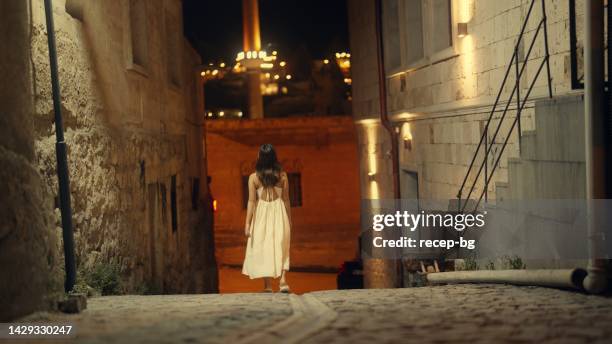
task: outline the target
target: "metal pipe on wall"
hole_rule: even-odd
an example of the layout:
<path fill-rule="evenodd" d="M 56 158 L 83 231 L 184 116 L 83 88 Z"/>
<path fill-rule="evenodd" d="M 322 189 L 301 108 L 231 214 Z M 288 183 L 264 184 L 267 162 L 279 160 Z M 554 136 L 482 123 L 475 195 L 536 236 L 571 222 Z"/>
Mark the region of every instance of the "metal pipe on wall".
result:
<path fill-rule="evenodd" d="M 380 120 L 383 126 L 389 134 L 391 147 L 390 152 L 392 163 L 393 195 L 396 200 L 400 200 L 401 196 L 399 174 L 398 135 L 395 131 L 388 117 L 387 104 L 386 75 L 385 70 L 383 41 L 382 4 L 382 0 L 376 0 L 375 7 L 376 33 L 378 77 L 379 95 L 379 100 Z M 399 287 L 401 283 L 403 272 L 401 257 L 396 263 L 395 269 L 395 285 Z"/>
<path fill-rule="evenodd" d="M 66 275 L 64 287 L 66 292 L 70 292 L 73 288 L 76 281 L 76 265 L 75 260 L 70 191 L 70 186 L 67 157 L 67 147 L 64 140 L 63 125 L 61 107 L 61 100 L 57 60 L 57 55 L 53 17 L 53 9 L 51 0 L 44 0 L 47 31 L 50 65 L 52 89 L 53 105 L 55 118 L 56 138 L 56 151 L 60 206 L 64 248 L 65 266 Z"/>
<path fill-rule="evenodd" d="M 561 288 L 582 289 L 584 277 L 588 274 L 584 269 L 561 269 L 549 270 L 544 269 L 540 270 L 489 270 L 461 271 L 430 273 L 426 275 L 428 283 L 496 283 L 519 285 L 528 285 Z"/>
<path fill-rule="evenodd" d="M 596 200 L 606 198 L 605 189 L 605 147 L 604 108 L 604 35 L 603 0 L 585 1 L 585 24 L 584 57 L 585 91 L 584 95 L 585 111 L 585 154 L 586 176 L 586 190 L 589 257 L 588 274 L 584 282 L 585 289 L 591 293 L 601 293 L 607 288 L 606 261 L 601 259 L 603 253 L 601 249 L 604 239 L 600 221 L 601 217 L 600 210 L 595 205 Z"/>

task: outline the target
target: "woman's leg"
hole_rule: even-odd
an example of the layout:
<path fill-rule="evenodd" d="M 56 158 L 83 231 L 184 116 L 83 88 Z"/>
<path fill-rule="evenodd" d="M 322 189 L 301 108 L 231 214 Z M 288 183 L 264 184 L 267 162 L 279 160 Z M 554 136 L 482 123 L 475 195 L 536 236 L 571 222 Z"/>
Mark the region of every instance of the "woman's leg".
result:
<path fill-rule="evenodd" d="M 266 277 L 263 278 L 264 282 L 264 291 L 270 291 L 272 290 L 271 279 L 272 278 Z"/>
<path fill-rule="evenodd" d="M 281 276 L 279 283 L 279 286 L 280 292 L 287 293 L 291 292 L 290 291 L 289 285 L 287 284 L 286 277 L 286 270 L 283 270 Z"/>

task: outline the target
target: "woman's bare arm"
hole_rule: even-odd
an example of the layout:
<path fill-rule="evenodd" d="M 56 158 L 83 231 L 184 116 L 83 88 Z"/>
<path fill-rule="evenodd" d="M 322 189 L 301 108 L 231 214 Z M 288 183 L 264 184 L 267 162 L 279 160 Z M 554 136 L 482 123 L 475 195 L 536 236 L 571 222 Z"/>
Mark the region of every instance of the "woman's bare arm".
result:
<path fill-rule="evenodd" d="M 282 194 L 282 199 L 286 209 L 289 220 L 289 223 L 292 224 L 291 211 L 291 206 L 289 196 L 289 190 L 288 179 L 287 174 L 283 172 L 281 176 Z"/>
<path fill-rule="evenodd" d="M 255 182 L 256 175 L 254 174 L 249 175 L 248 184 L 249 197 L 248 201 L 245 225 L 245 236 L 249 237 L 251 232 L 250 226 L 253 219 L 257 201 L 256 196 L 256 180 Z"/>

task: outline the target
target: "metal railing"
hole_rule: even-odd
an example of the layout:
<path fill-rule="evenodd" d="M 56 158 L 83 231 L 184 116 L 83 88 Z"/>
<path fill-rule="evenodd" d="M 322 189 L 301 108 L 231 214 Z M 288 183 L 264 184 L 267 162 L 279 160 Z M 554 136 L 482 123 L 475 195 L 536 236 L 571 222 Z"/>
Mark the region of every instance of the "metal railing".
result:
<path fill-rule="evenodd" d="M 548 86 L 548 95 L 552 99 L 552 91 L 549 60 L 545 0 L 541 0 L 542 16 L 534 33 L 522 63 L 519 58 L 519 48 L 524 37 L 526 28 L 532 13 L 536 0 L 532 0 L 514 48 L 514 52 L 507 67 L 502 83 L 485 125 L 484 129 L 467 171 L 457 195 L 459 212 L 464 212 L 472 195 L 476 190 L 476 186 L 482 174 L 484 179 L 482 188 L 472 211 L 476 211 L 484 197 L 486 202 L 488 198 L 488 188 L 512 133 L 515 127 L 518 127 L 519 148 L 521 139 L 521 114 L 536 82 L 542 70 L 546 66 Z M 545 53 L 541 59 L 536 72 L 529 84 L 525 94 L 521 96 L 520 80 L 525 70 L 535 43 L 539 36 L 541 31 L 543 35 Z M 516 80 L 491 138 L 489 138 L 489 131 L 502 95 L 513 67 L 514 67 Z M 512 122 L 496 158 L 492 152 L 493 148 L 510 106 L 514 101 L 516 96 L 516 115 Z M 476 169 L 476 162 L 481 149 L 484 155 L 465 198 L 462 198 L 470 177 Z M 495 161 L 489 169 L 488 162 L 490 156 Z"/>

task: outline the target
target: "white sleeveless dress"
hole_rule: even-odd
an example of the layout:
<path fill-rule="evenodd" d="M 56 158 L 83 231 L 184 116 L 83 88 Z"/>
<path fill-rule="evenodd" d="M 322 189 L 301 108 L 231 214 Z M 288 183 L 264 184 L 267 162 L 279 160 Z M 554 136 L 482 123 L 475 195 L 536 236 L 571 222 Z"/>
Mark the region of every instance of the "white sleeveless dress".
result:
<path fill-rule="evenodd" d="M 247 241 L 247 247 L 243 266 L 242 273 L 249 276 L 251 279 L 265 277 L 277 278 L 281 276 L 283 270 L 289 270 L 290 224 L 285 206 L 280 196 L 282 192 L 282 188 L 274 186 L 274 199 L 269 201 L 262 199 L 263 186 L 257 189 L 257 201 L 253 219 L 251 225 L 251 234 Z"/>

